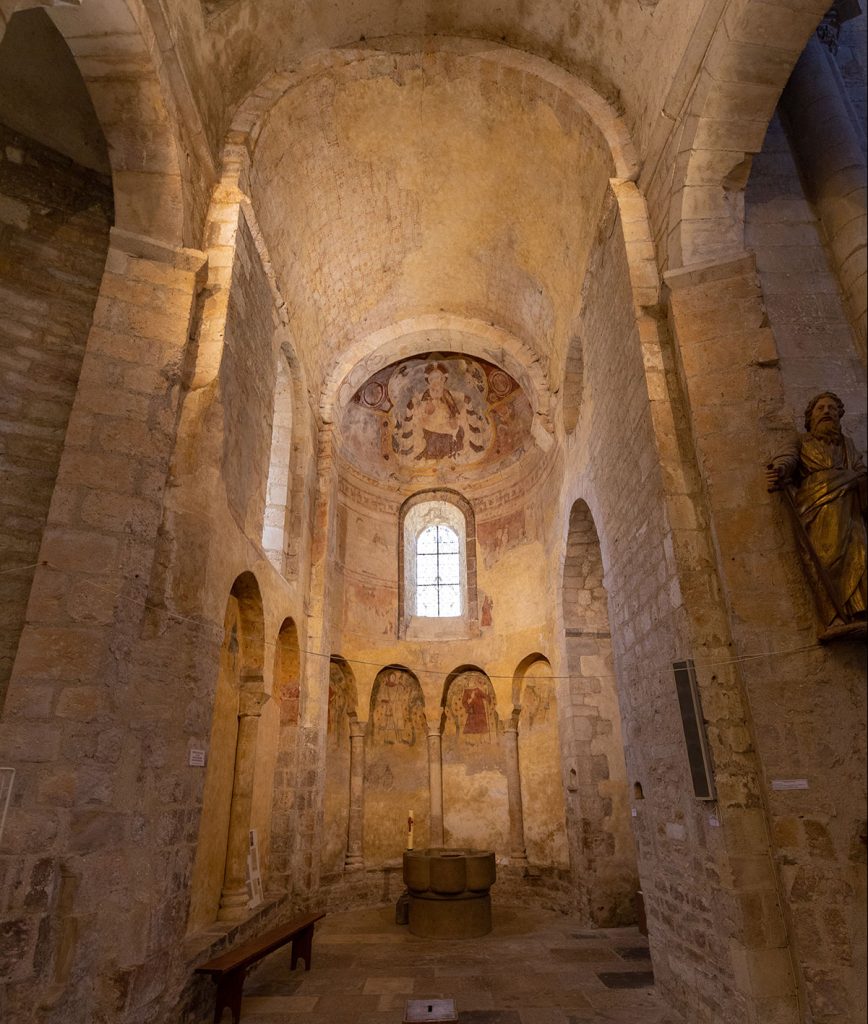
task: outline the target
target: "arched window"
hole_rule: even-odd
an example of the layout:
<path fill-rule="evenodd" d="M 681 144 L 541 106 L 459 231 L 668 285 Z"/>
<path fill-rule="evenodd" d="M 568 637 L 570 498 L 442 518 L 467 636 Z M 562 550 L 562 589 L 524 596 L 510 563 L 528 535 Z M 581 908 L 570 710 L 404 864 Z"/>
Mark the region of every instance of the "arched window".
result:
<path fill-rule="evenodd" d="M 446 523 L 438 523 L 424 527 L 417 537 L 415 547 L 416 575 L 416 615 L 423 617 L 450 617 L 460 615 L 462 611 L 461 592 L 461 562 L 458 533 Z"/>
<path fill-rule="evenodd" d="M 401 635 L 437 638 L 452 638 L 470 635 L 477 629 L 476 590 L 475 523 L 469 503 L 459 495 L 444 489 L 416 495 L 405 503 L 401 511 L 400 594 L 399 627 Z"/>

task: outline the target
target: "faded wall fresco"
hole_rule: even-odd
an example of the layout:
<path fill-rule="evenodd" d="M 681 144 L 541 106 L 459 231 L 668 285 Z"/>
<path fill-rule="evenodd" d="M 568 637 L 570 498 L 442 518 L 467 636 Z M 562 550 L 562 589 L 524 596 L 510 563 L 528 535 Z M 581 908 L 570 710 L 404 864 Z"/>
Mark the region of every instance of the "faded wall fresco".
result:
<path fill-rule="evenodd" d="M 444 819 L 446 845 L 493 849 L 499 853 L 506 854 L 509 830 L 507 784 L 503 761 L 500 726 L 493 687 L 485 673 L 472 669 L 460 673 L 450 683 L 445 699 L 445 721 L 442 742 Z"/>
<path fill-rule="evenodd" d="M 448 468 L 453 471 L 468 468 L 502 469 L 523 455 L 530 443 L 531 408 L 522 390 L 509 374 L 490 363 L 468 357 L 433 353 L 388 366 L 373 375 L 356 393 L 345 414 L 344 427 L 347 457 L 364 471 L 379 476 L 398 476 L 403 479 Z"/>
<path fill-rule="evenodd" d="M 349 666 L 333 659 L 330 666 L 326 755 L 326 777 L 324 813 L 327 826 L 324 830 L 322 862 L 322 869 L 324 874 L 342 871 L 346 852 L 349 811 L 350 749 L 349 715 L 356 712 L 356 686 Z"/>
<path fill-rule="evenodd" d="M 525 842 L 528 859 L 532 864 L 557 866 L 565 869 L 569 868 L 569 853 L 566 833 L 564 795 L 561 779 L 561 763 L 556 692 L 550 664 L 541 658 L 530 666 L 525 674 L 520 691 L 521 714 L 519 722 L 519 767 L 521 783 Z"/>
<path fill-rule="evenodd" d="M 419 848 L 428 844 L 428 814 L 429 804 L 426 720 L 424 710 L 424 699 L 419 681 L 413 673 L 399 667 L 388 667 L 379 672 L 373 686 L 366 746 L 364 846 L 366 866 L 380 866 L 385 861 L 400 858 L 405 847 L 407 812 L 413 810 L 415 825 L 415 845 Z"/>

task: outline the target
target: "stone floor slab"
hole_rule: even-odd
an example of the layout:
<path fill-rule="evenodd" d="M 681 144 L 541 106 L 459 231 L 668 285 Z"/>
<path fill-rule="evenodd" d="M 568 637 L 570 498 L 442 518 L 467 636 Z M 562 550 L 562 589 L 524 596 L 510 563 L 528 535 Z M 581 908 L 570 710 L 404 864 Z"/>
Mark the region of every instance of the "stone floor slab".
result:
<path fill-rule="evenodd" d="M 461 1024 L 684 1024 L 661 1000 L 653 982 L 647 944 L 636 929 L 582 930 L 570 917 L 522 908 L 494 908 L 494 929 L 482 939 L 434 942 L 411 936 L 407 928 L 395 924 L 393 906 L 330 914 L 315 931 L 312 971 L 291 971 L 289 949 L 277 951 L 252 972 L 247 983 L 241 1024 L 401 1024 L 407 998 L 453 998 Z M 614 976 L 628 988 L 608 988 L 604 976 Z"/>

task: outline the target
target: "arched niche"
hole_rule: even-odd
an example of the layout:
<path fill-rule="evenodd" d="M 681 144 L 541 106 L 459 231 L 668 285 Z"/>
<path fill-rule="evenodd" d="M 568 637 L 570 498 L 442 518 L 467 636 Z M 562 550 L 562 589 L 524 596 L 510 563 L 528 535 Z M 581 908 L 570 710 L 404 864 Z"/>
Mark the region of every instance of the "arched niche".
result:
<path fill-rule="evenodd" d="M 542 654 L 534 653 L 525 658 L 516 669 L 513 684 L 513 702 L 520 711 L 518 726 L 518 752 L 525 847 L 528 861 L 534 865 L 569 869 L 569 859 L 565 815 L 564 787 L 556 782 L 562 777 L 562 762 L 559 729 L 557 688 L 551 664 Z"/>
<path fill-rule="evenodd" d="M 357 689 L 354 674 L 348 662 L 337 654 L 330 658 L 326 747 L 326 774 L 324 798 L 324 817 L 329 826 L 324 831 L 321 859 L 322 872 L 325 876 L 340 874 L 343 870 L 346 851 L 349 808 L 351 754 L 350 745 L 350 721 L 357 716 Z"/>
<path fill-rule="evenodd" d="M 239 763 L 239 717 L 246 697 L 259 697 L 262 693 L 263 639 L 263 611 L 260 591 L 253 573 L 245 572 L 236 579 L 228 596 L 223 625 L 224 635 L 220 650 L 197 845 L 192 877 L 188 925 L 189 931 L 197 931 L 211 924 L 218 915 L 225 878 L 231 829 L 250 828 L 250 808 L 248 803 L 245 822 L 238 821 L 244 809 L 232 803 L 237 793 L 236 774 Z M 255 763 L 255 750 L 246 752 L 245 762 Z M 248 800 L 253 797 L 251 784 Z"/>
<path fill-rule="evenodd" d="M 565 655 L 569 673 L 562 739 L 564 786 L 568 791 L 566 814 L 570 863 L 582 906 L 596 925 L 608 927 L 633 921 L 633 894 L 637 886 L 637 868 L 629 814 L 629 798 L 602 559 L 597 529 L 587 503 L 580 498 L 572 505 L 566 539 L 561 594 Z"/>
<path fill-rule="evenodd" d="M 277 721 L 276 753 L 273 778 L 274 782 L 271 810 L 270 853 L 270 876 L 272 884 L 286 891 L 290 891 L 290 870 L 292 847 L 290 820 L 297 777 L 297 742 L 300 696 L 300 652 L 297 628 L 292 618 L 285 618 L 275 641 L 272 690 Z"/>
<path fill-rule="evenodd" d="M 501 741 L 502 726 L 497 712 L 495 691 L 487 674 L 475 665 L 463 665 L 449 674 L 444 688 L 443 709 L 442 756 L 444 833 L 446 846 L 470 846 L 505 853 L 508 845 L 509 823 L 507 780 Z"/>
<path fill-rule="evenodd" d="M 404 666 L 390 664 L 379 671 L 372 687 L 365 759 L 364 847 L 366 864 L 376 866 L 399 857 L 405 847 L 408 810 L 413 812 L 416 846 L 428 846 L 429 790 L 427 750 L 427 725 L 422 688 L 416 675 Z"/>

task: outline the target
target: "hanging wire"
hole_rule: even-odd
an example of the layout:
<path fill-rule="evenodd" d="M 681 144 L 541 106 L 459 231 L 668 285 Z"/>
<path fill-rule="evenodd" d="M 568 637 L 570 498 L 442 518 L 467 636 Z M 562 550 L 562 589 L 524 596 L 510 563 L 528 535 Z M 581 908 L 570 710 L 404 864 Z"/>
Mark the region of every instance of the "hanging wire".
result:
<path fill-rule="evenodd" d="M 90 578 L 84 578 L 82 584 L 111 595 L 115 600 L 140 609 L 150 609 L 158 614 L 179 622 L 188 623 L 213 639 L 222 641 L 224 634 L 222 627 L 151 604 L 144 599 L 138 600 L 124 596 Z M 693 659 L 695 665 L 710 668 L 724 667 L 767 658 L 776 658 L 800 654 L 822 649 L 822 645 L 816 642 L 798 647 L 745 654 L 726 659 Z M 431 675 L 446 679 L 456 668 L 414 668 L 402 666 L 417 676 Z M 372 661 L 338 655 L 346 664 L 382 669 L 394 663 L 385 666 L 381 661 Z M 21 572 L 41 566 L 53 569 L 58 568 L 47 561 L 41 561 L 36 563 L 0 570 L 0 575 Z M 333 654 L 299 647 L 298 653 L 313 658 L 333 659 Z M 550 674 L 536 677 L 553 681 L 579 679 L 576 673 L 563 675 Z M 485 673 L 489 679 L 514 680 L 514 675 L 493 674 Z M 277 641 L 263 640 L 264 646 L 273 649 L 278 647 Z M 381 643 L 381 638 L 365 637 L 361 634 L 353 634 L 374 643 Z M 549 660 L 542 656 L 540 660 Z"/>

